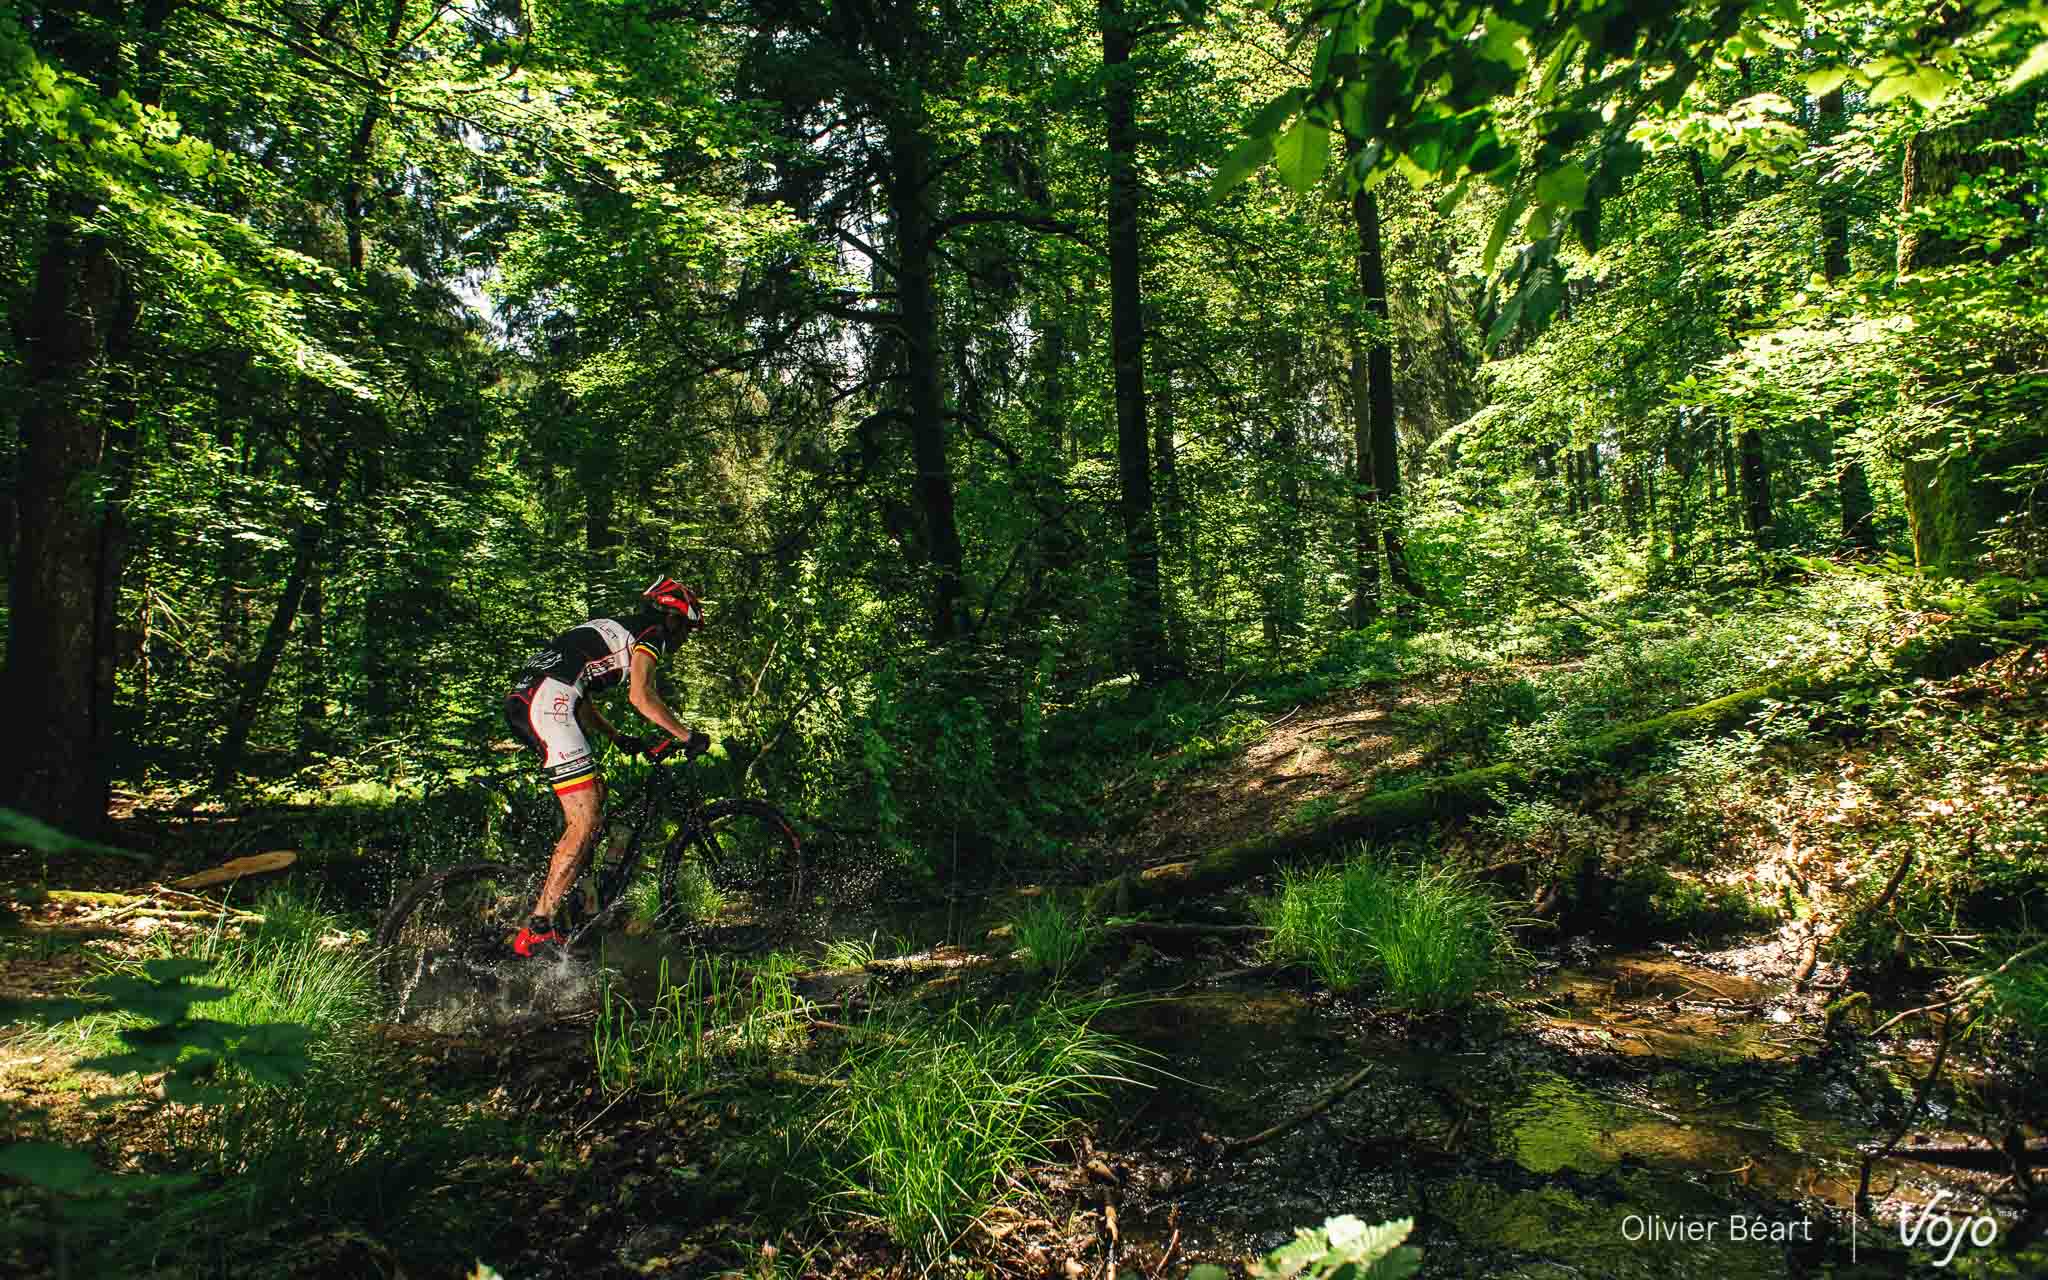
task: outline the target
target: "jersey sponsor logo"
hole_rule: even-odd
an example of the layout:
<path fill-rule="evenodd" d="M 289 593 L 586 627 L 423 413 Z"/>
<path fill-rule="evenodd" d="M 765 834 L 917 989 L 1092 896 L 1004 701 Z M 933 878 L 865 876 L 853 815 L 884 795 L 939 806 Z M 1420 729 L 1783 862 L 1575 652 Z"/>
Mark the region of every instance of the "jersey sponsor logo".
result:
<path fill-rule="evenodd" d="M 567 725 L 574 717 L 574 699 L 567 693 L 556 694 L 544 713 L 558 725 Z"/>

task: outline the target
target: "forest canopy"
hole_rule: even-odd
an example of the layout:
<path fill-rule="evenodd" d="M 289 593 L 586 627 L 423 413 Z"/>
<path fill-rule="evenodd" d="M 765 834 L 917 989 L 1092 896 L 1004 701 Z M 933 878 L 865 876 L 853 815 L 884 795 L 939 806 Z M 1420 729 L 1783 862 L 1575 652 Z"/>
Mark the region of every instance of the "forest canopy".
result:
<path fill-rule="evenodd" d="M 24 701 L 15 805 L 85 830 L 115 787 L 188 793 L 412 781 L 482 756 L 507 673 L 545 638 L 669 571 L 702 585 L 715 622 L 672 679 L 807 809 L 866 815 L 920 839 L 971 814 L 995 843 L 1034 838 L 1033 788 L 1062 715 L 1125 689 L 1309 668 L 1368 630 L 1432 618 L 1496 627 L 1596 618 L 1624 602 L 1781 579 L 1800 556 L 1890 557 L 1947 575 L 2038 573 L 2044 413 L 2043 99 L 2048 7 L 1983 4 L 1623 4 L 753 3 L 108 0 L 0 5 L 0 155 L 5 157 L 8 668 Z"/>

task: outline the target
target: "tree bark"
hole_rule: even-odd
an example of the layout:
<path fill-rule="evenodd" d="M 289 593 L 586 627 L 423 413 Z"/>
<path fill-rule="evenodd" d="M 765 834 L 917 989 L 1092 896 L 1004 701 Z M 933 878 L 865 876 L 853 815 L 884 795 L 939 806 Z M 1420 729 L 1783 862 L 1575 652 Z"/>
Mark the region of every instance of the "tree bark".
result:
<path fill-rule="evenodd" d="M 929 144 L 916 121 L 903 121 L 892 128 L 889 198 L 896 242 L 907 413 L 932 581 L 930 634 L 935 643 L 948 643 L 962 633 L 963 553 L 956 522 L 953 480 L 949 461 L 943 389 L 938 364 L 938 310 L 933 281 L 934 238 L 929 203 Z"/>
<path fill-rule="evenodd" d="M 1353 420 L 1354 460 L 1354 486 L 1352 508 L 1354 527 L 1354 592 L 1352 604 L 1352 625 L 1363 628 L 1378 615 L 1381 589 L 1380 557 L 1376 524 L 1377 494 L 1374 482 L 1368 361 L 1361 341 L 1354 341 L 1349 360 L 1349 399 Z"/>
<path fill-rule="evenodd" d="M 20 753 L 8 770 L 14 806 L 56 825 L 87 834 L 103 824 L 109 780 L 99 717 L 109 704 L 98 685 L 103 675 L 101 608 L 112 604 L 109 572 L 119 573 L 118 542 L 110 542 L 95 482 L 107 452 L 103 369 L 110 350 L 126 340 L 119 328 L 134 321 L 122 303 L 125 281 L 109 246 L 80 228 L 90 208 L 59 194 L 53 204 L 26 320 L 25 399 L 18 470 L 19 556 L 11 582 L 7 674 L 16 699 L 9 751 Z"/>
<path fill-rule="evenodd" d="M 1739 437 L 1741 482 L 1745 526 L 1759 546 L 1770 547 L 1774 538 L 1774 519 L 1767 461 L 1761 431 L 1751 428 L 1743 431 Z"/>
<path fill-rule="evenodd" d="M 1109 164 L 1108 220 L 1111 309 L 1111 348 L 1117 421 L 1120 492 L 1119 512 L 1123 528 L 1129 610 L 1128 657 L 1131 668 L 1144 680 L 1156 680 L 1173 669 L 1164 616 L 1145 402 L 1139 220 L 1140 186 L 1137 172 L 1136 75 L 1131 63 L 1133 36 L 1122 0 L 1099 0 L 1105 72 L 1104 96 Z"/>
<path fill-rule="evenodd" d="M 1375 194 L 1360 183 L 1352 197 L 1353 214 L 1359 235 L 1358 284 L 1368 310 L 1378 323 L 1368 350 L 1372 487 L 1375 520 L 1386 556 L 1388 575 L 1413 598 L 1422 594 L 1408 572 L 1399 519 L 1401 495 L 1391 347 L 1380 215 Z"/>
<path fill-rule="evenodd" d="M 2037 442 L 2023 441 L 1986 448 L 1951 427 L 1924 441 L 1902 463 L 1902 481 L 1917 565 L 1937 572 L 1970 573 L 1976 569 L 1986 548 L 1986 535 L 2018 506 L 2013 495 L 1998 485 L 1999 474 L 2037 452 Z M 2001 148 L 1998 155 L 1985 155 L 1980 146 L 1992 137 L 1991 126 L 1981 121 L 1972 126 L 1924 132 L 1908 138 L 1904 154 L 1900 210 L 1904 214 L 1947 193 L 1960 178 L 1999 163 L 2010 169 L 2024 163 L 2016 148 Z M 1899 240 L 1896 266 L 1901 275 L 1937 270 L 1964 259 L 1969 247 L 1921 229 L 1908 229 Z"/>

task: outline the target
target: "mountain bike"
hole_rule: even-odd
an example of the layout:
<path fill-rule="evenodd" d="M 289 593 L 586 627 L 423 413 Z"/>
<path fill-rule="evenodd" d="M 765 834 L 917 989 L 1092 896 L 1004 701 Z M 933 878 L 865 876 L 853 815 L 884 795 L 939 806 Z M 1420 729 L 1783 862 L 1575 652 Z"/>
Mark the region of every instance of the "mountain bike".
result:
<path fill-rule="evenodd" d="M 705 801 L 695 768 L 687 765 L 654 765 L 638 787 L 614 786 L 606 818 L 579 878 L 566 896 L 558 922 L 569 935 L 569 947 L 619 922 L 634 901 L 647 895 L 633 892 L 647 862 L 652 862 L 655 925 L 677 931 L 694 927 L 685 877 L 693 860 L 720 897 L 717 919 L 722 924 L 740 923 L 771 934 L 785 929 L 804 903 L 806 870 L 803 845 L 790 821 L 771 803 L 738 796 Z M 430 873 L 400 891 L 376 932 L 380 977 L 401 1018 L 420 981 L 436 972 L 488 973 L 513 958 L 509 942 L 528 918 L 551 858 L 554 839 L 543 822 L 526 833 L 513 860 L 465 862 Z M 657 863 L 642 855 L 654 847 L 662 850 Z"/>

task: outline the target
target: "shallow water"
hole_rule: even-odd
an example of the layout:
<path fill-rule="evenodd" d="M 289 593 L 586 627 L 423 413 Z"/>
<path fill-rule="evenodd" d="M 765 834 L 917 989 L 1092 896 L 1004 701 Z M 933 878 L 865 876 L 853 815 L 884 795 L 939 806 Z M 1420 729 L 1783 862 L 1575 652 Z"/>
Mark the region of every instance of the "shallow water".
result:
<path fill-rule="evenodd" d="M 1333 1214 L 1416 1219 L 1428 1275 L 1730 1278 L 1822 1274 L 1960 1274 L 1900 1251 L 1897 1218 L 1947 1191 L 1955 1204 L 1981 1205 L 1986 1185 L 1975 1176 L 1891 1159 L 1878 1165 L 1872 1183 L 1880 1224 L 1850 1217 L 1863 1147 L 1884 1137 L 1865 1099 L 1872 1073 L 1815 1038 L 1814 997 L 1661 953 L 1642 953 L 1554 971 L 1500 1026 L 1403 1030 L 1348 1002 L 1289 990 L 1208 990 L 1120 1010 L 1102 1024 L 1155 1053 L 1174 1075 L 1128 1127 L 1150 1137 L 1134 1163 L 1121 1213 L 1127 1247 L 1161 1249 L 1177 1227 L 1186 1257 L 1225 1260 L 1257 1255 Z M 1244 1138 L 1303 1111 L 1362 1066 L 1368 1079 L 1317 1117 L 1257 1147 L 1228 1153 L 1211 1138 Z"/>

